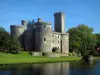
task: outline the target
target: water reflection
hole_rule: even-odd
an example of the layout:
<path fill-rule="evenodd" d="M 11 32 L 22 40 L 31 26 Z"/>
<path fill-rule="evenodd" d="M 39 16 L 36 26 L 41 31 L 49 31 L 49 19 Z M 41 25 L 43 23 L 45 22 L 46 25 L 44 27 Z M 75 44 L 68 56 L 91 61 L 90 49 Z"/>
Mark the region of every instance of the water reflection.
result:
<path fill-rule="evenodd" d="M 19 65 L 15 65 L 11 66 L 11 65 L 4 66 L 0 66 L 0 75 L 99 75 L 96 73 L 100 73 L 99 68 L 100 70 L 100 61 L 97 61 L 96 64 L 88 65 L 90 64 L 85 64 L 83 65 L 82 63 L 72 62 L 71 63 L 69 62 L 53 63 L 49 63 L 35 64 L 29 64 Z"/>
<path fill-rule="evenodd" d="M 0 75 L 67 75 L 65 74 L 70 75 L 68 74 L 69 70 L 69 62 L 63 62 L 61 63 L 50 63 L 36 64 L 30 64 L 20 65 L 16 65 L 10 66 L 12 65 L 4 66 L 0 66 Z"/>

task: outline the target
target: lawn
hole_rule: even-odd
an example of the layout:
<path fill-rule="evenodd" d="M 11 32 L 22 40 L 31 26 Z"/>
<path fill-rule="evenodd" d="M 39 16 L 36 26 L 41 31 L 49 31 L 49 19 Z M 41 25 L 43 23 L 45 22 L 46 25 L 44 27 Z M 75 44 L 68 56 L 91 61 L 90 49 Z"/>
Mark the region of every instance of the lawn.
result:
<path fill-rule="evenodd" d="M 19 54 L 13 54 L 0 52 L 0 64 L 14 64 L 27 63 L 37 63 L 50 62 L 56 62 L 69 61 L 74 61 L 82 59 L 80 58 L 82 57 L 71 56 L 63 57 L 59 57 L 53 58 L 55 57 L 50 58 L 50 57 L 39 56 L 35 57 L 37 56 L 32 56 L 27 53 L 29 52 L 22 52 Z"/>

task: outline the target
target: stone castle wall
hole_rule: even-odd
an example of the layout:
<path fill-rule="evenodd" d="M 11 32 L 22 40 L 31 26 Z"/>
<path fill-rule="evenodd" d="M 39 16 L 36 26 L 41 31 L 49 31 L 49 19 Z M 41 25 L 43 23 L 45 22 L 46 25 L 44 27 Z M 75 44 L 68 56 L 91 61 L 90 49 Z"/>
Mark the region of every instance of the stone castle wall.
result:
<path fill-rule="evenodd" d="M 51 30 L 51 25 L 39 24 L 37 25 L 36 25 L 35 38 L 35 45 L 36 43 L 35 48 L 36 50 L 42 52 L 53 52 L 51 51 L 52 49 L 51 43 L 52 41 L 52 30 L 51 32 L 52 28 Z"/>
<path fill-rule="evenodd" d="M 56 47 L 60 50 L 57 52 L 68 53 L 69 51 L 69 34 L 67 33 L 65 33 L 65 26 L 64 21 L 65 23 L 64 17 L 64 13 L 60 12 L 58 12 L 54 14 L 55 20 L 55 31 L 52 31 L 51 23 L 45 22 L 43 22 L 39 17 L 37 22 L 34 22 L 34 26 L 32 23 L 32 26 L 30 22 L 28 26 L 28 24 L 27 21 L 23 20 L 21 21 L 22 23 L 22 25 L 20 26 L 11 25 L 10 27 L 11 31 L 11 34 L 13 38 L 21 38 L 20 41 L 22 45 L 22 47 L 26 50 L 31 50 L 41 52 L 52 52 L 52 50 L 55 46 Z"/>
<path fill-rule="evenodd" d="M 64 53 L 69 53 L 69 34 L 67 33 L 63 33 L 65 34 L 61 34 L 61 52 Z"/>
<path fill-rule="evenodd" d="M 61 33 L 55 32 L 53 32 L 53 34 L 52 39 L 53 37 L 52 42 L 52 48 L 56 47 L 60 50 L 57 52 L 61 52 Z"/>
<path fill-rule="evenodd" d="M 35 50 L 35 43 L 34 45 L 35 41 L 35 37 L 34 34 L 35 36 L 34 29 L 35 28 L 32 28 L 28 29 L 28 30 L 24 32 L 24 42 L 25 50 Z"/>
<path fill-rule="evenodd" d="M 24 40 L 23 36 L 25 29 L 25 28 L 26 27 L 22 26 L 11 25 L 10 27 L 11 37 L 14 38 L 18 39 L 20 42 L 22 47 L 24 47 Z"/>

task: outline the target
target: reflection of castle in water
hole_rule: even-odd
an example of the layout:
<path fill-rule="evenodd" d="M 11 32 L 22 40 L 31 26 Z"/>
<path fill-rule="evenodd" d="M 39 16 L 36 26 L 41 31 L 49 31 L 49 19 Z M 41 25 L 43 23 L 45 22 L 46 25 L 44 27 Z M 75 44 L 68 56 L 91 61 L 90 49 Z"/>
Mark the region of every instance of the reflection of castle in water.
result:
<path fill-rule="evenodd" d="M 64 62 L 60 63 L 48 63 L 44 64 L 42 68 L 43 72 L 43 75 L 69 75 L 69 62 Z"/>
<path fill-rule="evenodd" d="M 0 71 L 0 75 L 4 75 L 2 74 L 6 75 L 4 74 L 9 75 L 69 75 L 69 62 L 63 62 L 59 63 L 50 63 L 36 64 L 30 64 L 20 65 L 16 66 L 16 65 L 11 67 L 11 64 L 10 67 L 7 68 L 7 70 L 5 69 L 6 72 Z"/>
<path fill-rule="evenodd" d="M 28 64 L 16 65 L 12 65 L 0 66 L 0 71 L 0 75 L 98 75 L 100 73 L 99 68 L 100 68 L 99 64 L 100 66 L 100 61 L 98 61 L 94 62 L 94 63 L 90 65 L 88 64 L 84 64 L 80 62 L 64 62 L 52 63 L 48 63 L 34 64 Z M 3 70 L 1 67 L 4 67 Z"/>

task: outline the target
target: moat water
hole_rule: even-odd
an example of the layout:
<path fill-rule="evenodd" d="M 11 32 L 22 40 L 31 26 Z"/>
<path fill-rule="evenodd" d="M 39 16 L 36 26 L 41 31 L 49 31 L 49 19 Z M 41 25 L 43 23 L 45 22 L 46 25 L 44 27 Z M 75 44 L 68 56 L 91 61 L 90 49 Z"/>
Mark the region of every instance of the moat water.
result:
<path fill-rule="evenodd" d="M 20 65 L 22 64 L 18 65 L 12 65 L 0 66 L 0 75 L 100 75 L 100 61 L 96 61 L 90 64 L 88 63 L 72 62 L 65 62 L 53 63 L 49 63 L 35 64 L 26 64 Z"/>

